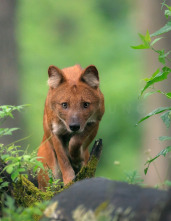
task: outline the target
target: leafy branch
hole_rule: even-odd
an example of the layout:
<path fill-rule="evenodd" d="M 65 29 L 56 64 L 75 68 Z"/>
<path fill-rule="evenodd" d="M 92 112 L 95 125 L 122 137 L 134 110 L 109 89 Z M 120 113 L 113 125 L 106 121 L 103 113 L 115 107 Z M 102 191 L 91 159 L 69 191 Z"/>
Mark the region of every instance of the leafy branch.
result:
<path fill-rule="evenodd" d="M 14 118 L 13 112 L 16 110 L 20 112 L 24 107 L 28 106 L 30 105 L 21 105 L 17 106 L 7 105 L 4 105 L 0 106 L 0 125 L 9 117 Z M 12 132 L 17 130 L 20 128 L 0 128 L 0 137 L 4 136 L 5 135 L 12 135 Z"/>
<path fill-rule="evenodd" d="M 155 49 L 154 46 L 155 44 L 163 39 L 163 37 L 157 37 L 170 31 L 171 31 L 171 7 L 166 4 L 166 0 L 163 0 L 162 7 L 160 8 L 166 7 L 164 14 L 166 18 L 168 20 L 165 25 L 158 30 L 152 34 L 149 34 L 149 32 L 147 29 L 146 35 L 139 34 L 139 36 L 142 42 L 143 43 L 137 46 L 132 46 L 133 49 L 149 49 L 158 54 L 158 60 L 163 66 L 161 69 L 159 68 L 152 74 L 150 78 L 145 78 L 144 81 L 146 82 L 145 85 L 141 91 L 141 96 L 142 96 L 144 92 L 156 83 L 167 79 L 168 76 L 171 72 L 171 68 L 167 66 L 166 65 L 166 61 L 171 62 L 171 60 L 169 57 L 170 53 L 171 55 L 171 50 L 170 50 L 166 52 L 164 49 L 160 50 Z M 161 118 L 168 129 L 170 127 L 171 115 L 171 107 L 159 107 L 148 114 L 144 117 L 140 119 L 137 125 L 152 116 L 162 113 Z M 168 146 L 157 154 L 154 158 L 152 158 L 145 163 L 147 166 L 144 171 L 145 174 L 147 174 L 148 169 L 151 163 L 159 157 L 162 156 L 166 156 L 171 150 L 171 146 Z M 171 99 L 171 92 L 166 93 L 161 91 L 162 90 L 156 90 L 146 94 L 145 96 L 147 96 L 151 95 L 155 93 L 159 93 L 164 95 L 169 99 Z M 166 136 L 165 136 L 158 138 L 162 141 L 166 140 L 170 140 L 171 138 Z M 154 38 L 153 40 L 151 39 Z"/>
<path fill-rule="evenodd" d="M 144 173 L 147 174 L 148 169 L 151 163 L 158 158 L 158 157 L 163 156 L 165 157 L 167 153 L 169 153 L 171 150 L 171 146 L 168 146 L 168 147 L 159 152 L 155 157 L 149 160 L 144 164 L 148 166 L 144 169 Z"/>

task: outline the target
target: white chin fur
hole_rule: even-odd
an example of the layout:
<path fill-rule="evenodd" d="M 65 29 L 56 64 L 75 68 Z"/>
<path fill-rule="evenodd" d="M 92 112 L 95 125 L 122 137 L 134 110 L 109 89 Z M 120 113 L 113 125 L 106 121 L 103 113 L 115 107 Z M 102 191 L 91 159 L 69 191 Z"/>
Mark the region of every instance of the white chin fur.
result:
<path fill-rule="evenodd" d="M 52 130 L 53 134 L 56 134 L 57 135 L 65 133 L 67 130 L 65 126 L 61 124 L 56 124 L 58 123 L 54 122 L 52 124 Z"/>
<path fill-rule="evenodd" d="M 61 129 L 61 126 L 58 124 L 54 122 L 52 124 L 52 130 L 53 134 L 58 134 Z"/>
<path fill-rule="evenodd" d="M 61 125 L 63 124 L 58 124 L 55 122 L 53 122 L 52 125 L 52 130 L 53 134 L 60 135 L 58 134 L 62 134 L 68 132 L 68 133 L 72 133 L 72 132 L 65 124 Z"/>

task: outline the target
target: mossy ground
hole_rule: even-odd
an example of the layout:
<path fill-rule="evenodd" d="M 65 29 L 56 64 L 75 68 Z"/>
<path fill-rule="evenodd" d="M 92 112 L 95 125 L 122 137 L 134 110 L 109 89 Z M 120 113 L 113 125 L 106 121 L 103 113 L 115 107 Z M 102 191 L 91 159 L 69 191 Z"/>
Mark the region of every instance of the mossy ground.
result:
<path fill-rule="evenodd" d="M 82 180 L 82 179 L 94 177 L 98 161 L 98 159 L 97 158 L 93 156 L 86 166 L 83 166 L 80 171 L 77 175 L 74 181 L 71 182 L 59 190 L 55 191 L 48 191 L 44 192 L 38 188 L 26 178 L 22 176 L 21 176 L 19 181 L 18 182 L 13 184 L 13 195 L 16 201 L 16 204 L 19 206 L 28 207 L 32 206 L 37 202 L 39 202 L 49 200 L 56 194 L 63 191 L 68 188 L 73 184 L 78 181 Z"/>

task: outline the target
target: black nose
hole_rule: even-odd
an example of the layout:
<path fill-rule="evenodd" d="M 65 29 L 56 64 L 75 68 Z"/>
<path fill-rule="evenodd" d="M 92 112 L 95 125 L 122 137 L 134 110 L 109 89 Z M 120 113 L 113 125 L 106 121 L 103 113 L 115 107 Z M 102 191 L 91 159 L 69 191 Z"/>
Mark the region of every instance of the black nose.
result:
<path fill-rule="evenodd" d="M 78 131 L 80 129 L 80 125 L 78 124 L 73 124 L 69 125 L 70 130 L 74 132 Z"/>

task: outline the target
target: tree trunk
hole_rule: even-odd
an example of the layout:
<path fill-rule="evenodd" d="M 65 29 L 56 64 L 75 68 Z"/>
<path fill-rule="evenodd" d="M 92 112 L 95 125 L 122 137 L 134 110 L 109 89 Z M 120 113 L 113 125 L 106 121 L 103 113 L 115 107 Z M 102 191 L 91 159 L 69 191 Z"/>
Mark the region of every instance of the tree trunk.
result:
<path fill-rule="evenodd" d="M 0 69 L 1 67 L 0 74 L 0 105 L 18 105 L 19 103 L 18 96 L 19 98 L 18 88 L 18 84 L 17 61 L 16 44 L 15 37 L 15 16 L 16 0 L 0 0 Z M 16 115 L 14 120 L 10 119 L 7 119 L 5 123 L 2 125 L 0 125 L 0 127 L 17 127 L 19 126 L 18 119 L 18 115 Z M 11 136 L 5 136 L 0 139 L 0 142 L 3 143 L 8 144 L 13 141 L 17 139 L 15 132 L 15 139 Z"/>
<path fill-rule="evenodd" d="M 164 26 L 167 21 L 164 15 L 165 7 L 161 11 L 161 6 L 162 0 L 145 0 L 143 1 L 139 1 L 140 5 L 140 19 L 139 23 L 141 28 L 140 32 L 144 34 L 148 29 L 151 34 L 159 29 Z M 144 128 L 145 127 L 144 131 L 143 151 L 142 156 L 147 149 L 151 149 L 150 156 L 152 157 L 156 156 L 160 151 L 169 145 L 168 143 L 161 143 L 158 139 L 159 136 L 170 136 L 171 130 L 166 128 L 159 115 L 149 119 L 143 123 Z M 168 174 L 169 168 L 168 170 L 169 164 L 167 158 L 159 157 L 150 167 L 148 172 L 144 179 L 146 183 L 150 185 L 154 185 L 163 182 L 166 178 L 169 179 Z M 149 77 L 161 66 L 158 60 L 158 54 L 150 50 L 144 50 L 144 58 L 146 66 L 144 76 L 142 77 Z M 145 100 L 145 112 L 148 113 L 159 107 L 171 106 L 169 100 L 164 95 L 156 94 L 152 95 Z M 153 46 L 157 49 L 166 49 L 166 53 L 170 48 L 171 33 L 170 32 L 164 35 L 167 38 L 164 38 L 155 45 Z M 169 76 L 168 79 L 158 84 L 154 85 L 156 89 L 159 89 L 165 92 L 170 92 L 171 79 Z M 142 164 L 145 163 L 147 157 L 143 159 Z"/>

